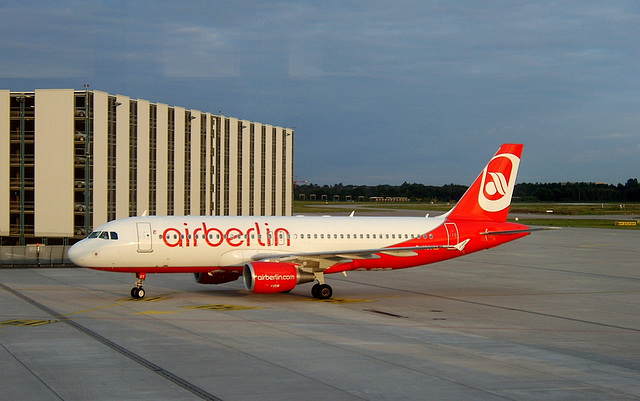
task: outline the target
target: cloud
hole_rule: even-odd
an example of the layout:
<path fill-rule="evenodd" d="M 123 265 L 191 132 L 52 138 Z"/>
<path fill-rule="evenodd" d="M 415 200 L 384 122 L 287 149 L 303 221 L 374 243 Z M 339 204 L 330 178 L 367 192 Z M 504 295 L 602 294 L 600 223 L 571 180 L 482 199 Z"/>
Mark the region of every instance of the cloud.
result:
<path fill-rule="evenodd" d="M 193 78 L 207 78 L 238 77 L 240 73 L 237 52 L 234 48 L 233 40 L 226 35 L 224 31 L 213 27 L 191 25 L 187 26 L 176 24 L 167 28 L 164 33 L 163 56 L 164 74 L 168 77 Z"/>
<path fill-rule="evenodd" d="M 526 143 L 523 170 L 531 181 L 591 181 L 594 169 L 602 181 L 626 180 L 631 171 L 637 171 L 637 155 L 620 155 L 616 149 L 636 149 L 640 85 L 640 52 L 636 43 L 640 33 L 640 10 L 635 2 L 607 2 L 584 0 L 522 2 L 486 1 L 422 1 L 414 0 L 353 2 L 265 1 L 208 2 L 199 0 L 86 2 L 77 0 L 46 2 L 27 0 L 0 4 L 0 85 L 9 89 L 89 83 L 95 88 L 175 104 L 288 126 L 296 126 L 295 174 L 310 181 L 332 183 L 351 178 L 355 184 L 384 179 L 403 181 L 402 176 L 441 185 L 453 181 L 465 183 L 502 141 L 517 141 Z"/>

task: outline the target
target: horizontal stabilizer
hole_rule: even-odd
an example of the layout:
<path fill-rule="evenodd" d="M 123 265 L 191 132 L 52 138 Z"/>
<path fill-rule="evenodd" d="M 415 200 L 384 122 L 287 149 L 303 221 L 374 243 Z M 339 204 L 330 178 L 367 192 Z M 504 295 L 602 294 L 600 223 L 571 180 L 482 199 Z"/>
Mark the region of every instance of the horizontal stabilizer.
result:
<path fill-rule="evenodd" d="M 470 240 L 471 239 L 467 239 L 453 246 L 449 249 L 456 250 L 462 252 L 463 252 L 465 247 L 468 243 Z"/>
<path fill-rule="evenodd" d="M 497 231 L 489 231 L 478 233 L 481 235 L 507 235 L 516 234 L 529 233 L 534 231 L 549 230 L 554 230 L 561 229 L 558 227 L 540 227 L 538 228 L 533 228 L 513 230 Z"/>

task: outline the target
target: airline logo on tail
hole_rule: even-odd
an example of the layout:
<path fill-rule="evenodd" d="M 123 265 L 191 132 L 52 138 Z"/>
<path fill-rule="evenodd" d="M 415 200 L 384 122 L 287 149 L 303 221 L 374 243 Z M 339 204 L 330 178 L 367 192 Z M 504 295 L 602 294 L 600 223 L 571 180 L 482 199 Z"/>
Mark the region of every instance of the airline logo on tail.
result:
<path fill-rule="evenodd" d="M 482 174 L 480 190 L 478 194 L 478 202 L 481 208 L 488 212 L 497 212 L 503 210 L 509 206 L 514 188 L 520 160 L 516 155 L 509 153 L 503 153 L 494 156 L 484 169 Z"/>

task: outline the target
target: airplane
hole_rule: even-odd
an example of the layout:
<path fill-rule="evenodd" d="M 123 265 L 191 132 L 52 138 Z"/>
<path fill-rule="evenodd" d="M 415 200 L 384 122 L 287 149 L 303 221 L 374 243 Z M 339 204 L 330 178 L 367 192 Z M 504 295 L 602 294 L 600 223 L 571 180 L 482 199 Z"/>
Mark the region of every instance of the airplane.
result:
<path fill-rule="evenodd" d="M 503 144 L 462 197 L 449 212 L 437 217 L 391 217 L 321 216 L 145 216 L 124 218 L 108 222 L 98 227 L 86 238 L 73 245 L 68 252 L 69 259 L 76 265 L 97 270 L 134 273 L 136 280 L 130 296 L 139 299 L 145 296 L 144 281 L 149 273 L 193 273 L 196 282 L 203 284 L 218 284 L 235 281 L 242 276 L 245 289 L 255 293 L 282 293 L 290 291 L 299 284 L 315 282 L 311 290 L 312 297 L 326 299 L 333 297 L 333 290 L 325 281 L 326 274 L 354 271 L 392 270 L 420 266 L 450 259 L 497 246 L 523 237 L 538 229 L 506 221 L 523 148 L 523 144 Z"/>

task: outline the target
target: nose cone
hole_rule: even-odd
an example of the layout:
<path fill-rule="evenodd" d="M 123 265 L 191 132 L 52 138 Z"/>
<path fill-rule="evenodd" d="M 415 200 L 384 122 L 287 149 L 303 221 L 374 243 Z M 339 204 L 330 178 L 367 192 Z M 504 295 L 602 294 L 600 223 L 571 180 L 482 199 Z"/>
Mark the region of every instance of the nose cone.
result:
<path fill-rule="evenodd" d="M 88 263 L 92 254 L 92 251 L 88 245 L 86 240 L 82 240 L 72 246 L 68 251 L 67 255 L 70 261 L 75 264 L 82 267 L 88 267 Z"/>

